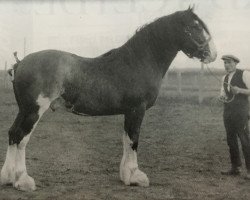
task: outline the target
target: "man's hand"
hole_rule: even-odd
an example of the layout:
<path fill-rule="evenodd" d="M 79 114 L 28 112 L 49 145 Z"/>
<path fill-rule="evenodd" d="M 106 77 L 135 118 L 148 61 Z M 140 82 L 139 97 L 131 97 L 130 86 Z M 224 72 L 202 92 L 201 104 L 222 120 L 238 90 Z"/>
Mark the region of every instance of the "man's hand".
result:
<path fill-rule="evenodd" d="M 226 96 L 220 95 L 220 97 L 219 95 L 217 99 L 221 102 L 223 102 L 227 101 L 228 98 Z"/>
<path fill-rule="evenodd" d="M 242 89 L 236 86 L 231 86 L 231 90 L 234 95 L 239 94 L 241 90 Z"/>

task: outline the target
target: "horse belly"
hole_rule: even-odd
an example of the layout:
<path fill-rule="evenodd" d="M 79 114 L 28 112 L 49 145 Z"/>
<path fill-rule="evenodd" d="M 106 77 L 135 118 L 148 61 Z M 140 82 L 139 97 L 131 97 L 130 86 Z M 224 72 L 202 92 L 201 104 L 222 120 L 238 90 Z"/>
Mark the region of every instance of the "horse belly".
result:
<path fill-rule="evenodd" d="M 108 103 L 109 102 L 102 102 L 94 100 L 90 101 L 89 101 L 83 100 L 85 101 L 79 101 L 75 103 L 72 107 L 72 109 L 73 113 L 77 114 L 90 115 L 94 116 L 103 115 L 109 115 L 122 114 L 123 109 L 112 102 Z"/>
<path fill-rule="evenodd" d="M 116 94 L 116 95 L 106 91 L 105 92 L 95 89 L 82 89 L 72 88 L 71 86 L 70 90 L 66 90 L 64 94 L 62 95 L 63 99 L 67 102 L 65 104 L 67 108 L 71 108 L 72 112 L 76 114 L 87 115 L 107 115 L 122 114 L 123 110 L 124 110 L 121 105 L 120 100 L 120 96 Z"/>

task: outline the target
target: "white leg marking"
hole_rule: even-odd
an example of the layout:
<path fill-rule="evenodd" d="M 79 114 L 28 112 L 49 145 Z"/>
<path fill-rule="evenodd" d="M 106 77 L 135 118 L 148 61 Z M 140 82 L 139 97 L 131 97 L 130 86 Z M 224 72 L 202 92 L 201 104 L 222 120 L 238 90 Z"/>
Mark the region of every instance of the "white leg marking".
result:
<path fill-rule="evenodd" d="M 15 185 L 14 185 L 17 189 L 25 191 L 31 191 L 36 189 L 35 183 L 34 179 L 27 174 L 25 159 L 25 149 L 28 142 L 32 133 L 36 127 L 39 121 L 43 114 L 49 107 L 51 102 L 49 98 L 45 98 L 41 95 L 40 94 L 37 100 L 37 103 L 39 106 L 40 107 L 38 113 L 39 117 L 36 123 L 34 124 L 32 129 L 30 133 L 24 137 L 20 143 L 17 147 L 16 160 L 15 159 L 16 170 L 15 181 L 16 179 Z"/>
<path fill-rule="evenodd" d="M 47 97 L 42 97 L 44 96 L 40 94 L 38 97 L 37 102 L 37 103 L 40 107 L 38 114 L 39 114 L 39 120 L 43 114 L 49 107 L 51 103 L 51 100 Z"/>
<path fill-rule="evenodd" d="M 6 155 L 6 159 L 1 171 L 1 184 L 14 184 L 15 178 L 15 161 L 17 149 L 17 145 L 15 144 L 13 145 L 9 145 L 7 151 Z"/>
<path fill-rule="evenodd" d="M 121 180 L 126 184 L 124 185 L 137 185 L 145 187 L 149 186 L 149 180 L 146 174 L 143 172 L 139 170 L 137 160 L 137 155 L 136 151 L 133 150 L 131 146 L 132 142 L 127 134 L 124 134 L 123 137 L 123 156 L 120 165 L 120 176 Z"/>
<path fill-rule="evenodd" d="M 20 190 L 25 191 L 32 191 L 36 189 L 35 183 L 34 179 L 27 174 L 25 159 L 25 149 L 30 137 L 31 133 L 24 137 L 20 143 L 17 148 L 16 161 L 15 163 L 16 167 L 15 182 L 14 187 Z M 34 126 L 35 128 L 35 125 Z"/>

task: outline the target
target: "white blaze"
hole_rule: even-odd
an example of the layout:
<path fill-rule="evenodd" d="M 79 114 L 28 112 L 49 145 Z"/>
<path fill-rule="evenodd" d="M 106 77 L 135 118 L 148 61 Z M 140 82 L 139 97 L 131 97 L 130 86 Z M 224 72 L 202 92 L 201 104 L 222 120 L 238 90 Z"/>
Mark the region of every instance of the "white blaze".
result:
<path fill-rule="evenodd" d="M 217 57 L 217 53 L 216 48 L 211 35 L 209 35 L 203 28 L 203 34 L 207 41 L 208 40 L 209 40 L 208 45 L 210 52 L 208 53 L 210 53 L 208 57 L 204 60 L 205 63 L 209 63 L 215 61 L 216 57 Z"/>

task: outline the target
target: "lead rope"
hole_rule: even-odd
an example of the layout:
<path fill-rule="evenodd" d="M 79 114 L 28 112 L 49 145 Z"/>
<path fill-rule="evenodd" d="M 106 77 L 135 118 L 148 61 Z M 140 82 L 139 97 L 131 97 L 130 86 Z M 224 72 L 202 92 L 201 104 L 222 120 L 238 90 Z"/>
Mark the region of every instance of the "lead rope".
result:
<path fill-rule="evenodd" d="M 217 114 L 222 112 L 222 103 L 225 104 L 231 103 L 234 99 L 235 97 L 235 93 L 230 99 L 226 98 L 218 98 L 217 96 L 212 98 L 211 103 L 210 101 L 210 106 L 209 106 L 211 113 Z M 210 74 L 221 84 L 221 79 L 217 78 L 219 77 L 215 75 L 207 64 L 204 65 L 207 67 L 207 68 Z M 222 82 L 230 86 L 232 86 L 231 84 L 224 82 Z"/>
<path fill-rule="evenodd" d="M 234 93 L 231 99 L 226 98 L 222 99 L 221 99 L 217 97 L 216 97 L 218 101 L 222 102 L 223 103 L 230 103 L 234 100 L 235 96 L 235 95 Z M 212 71 L 208 65 L 209 64 L 205 64 L 205 65 L 212 76 L 220 83 L 221 83 L 221 81 Z M 231 87 L 232 85 L 228 83 L 224 82 L 222 83 L 225 84 Z"/>

